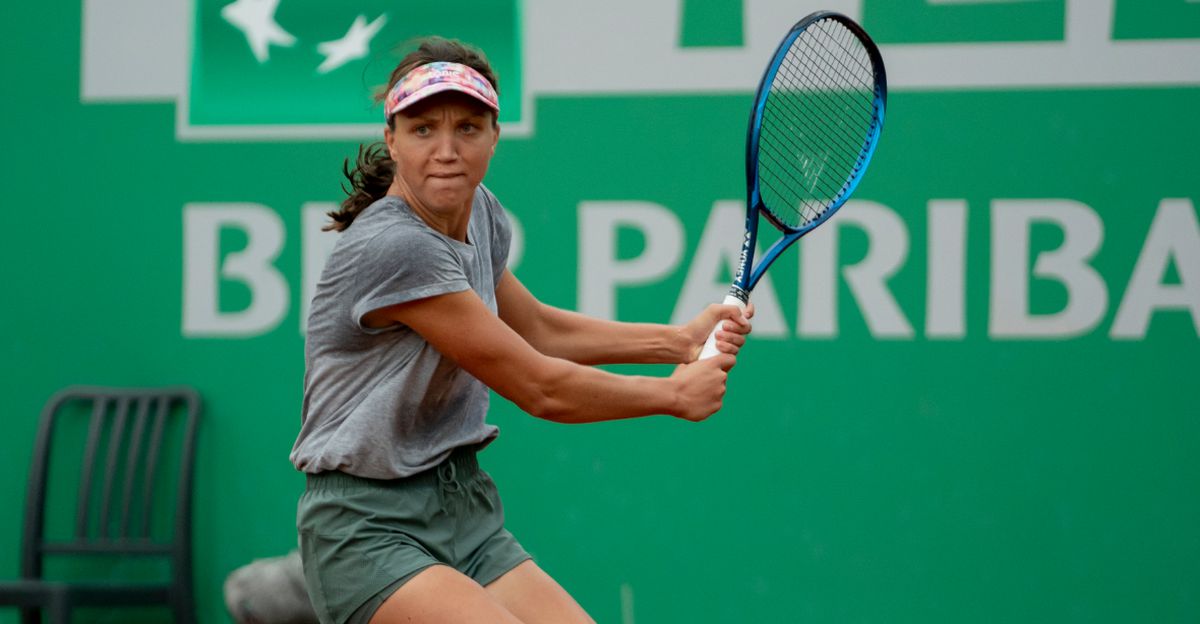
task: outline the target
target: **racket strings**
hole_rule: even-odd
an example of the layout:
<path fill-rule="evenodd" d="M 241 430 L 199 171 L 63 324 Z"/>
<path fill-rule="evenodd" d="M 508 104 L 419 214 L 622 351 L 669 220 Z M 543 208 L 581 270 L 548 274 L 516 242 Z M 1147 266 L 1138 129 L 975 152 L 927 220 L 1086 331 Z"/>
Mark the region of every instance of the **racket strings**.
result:
<path fill-rule="evenodd" d="M 846 43 L 838 41 L 834 35 L 829 35 L 825 45 L 820 45 L 810 37 L 799 36 L 793 46 L 804 46 L 807 57 L 821 59 L 822 64 L 807 68 L 797 67 L 792 75 L 798 78 L 812 77 L 818 74 L 831 83 L 838 86 L 855 86 L 850 83 L 855 83 L 860 87 L 868 89 L 872 88 L 873 78 L 869 68 L 863 67 L 858 59 L 851 58 L 857 67 L 846 65 L 845 60 L 854 52 L 845 47 Z M 795 54 L 789 53 L 788 57 L 794 65 L 800 61 L 809 59 L 797 59 Z M 837 45 L 840 50 L 833 50 L 832 45 Z M 839 67 L 832 67 L 835 62 Z M 827 32 L 821 28 L 822 34 Z M 845 33 L 850 32 L 842 28 Z M 835 69 L 841 72 L 834 73 Z"/>
<path fill-rule="evenodd" d="M 819 29 L 828 39 L 829 45 L 818 47 L 811 37 L 800 37 L 795 41 L 796 45 L 803 45 L 810 56 L 816 57 L 825 62 L 808 69 L 796 66 L 797 60 L 794 55 L 789 54 L 788 58 L 792 59 L 792 76 L 813 86 L 818 86 L 813 79 L 814 73 L 820 73 L 823 78 L 838 87 L 855 86 L 868 91 L 873 91 L 873 74 L 869 68 L 862 65 L 860 60 L 854 56 L 854 50 L 846 48 L 846 37 L 858 41 L 848 29 L 840 28 L 840 35 L 829 33 L 826 23 L 819 23 L 813 26 Z M 854 100 L 860 109 L 869 113 L 872 109 L 868 101 Z M 842 72 L 838 74 L 831 73 L 832 63 L 837 63 Z M 845 64 L 847 58 L 853 61 L 857 67 L 852 67 Z M 832 45 L 837 45 L 842 54 L 837 55 L 838 51 L 832 50 Z"/>
<path fill-rule="evenodd" d="M 839 102 L 840 108 L 822 100 L 815 101 L 812 106 L 831 119 L 838 119 L 836 126 L 819 126 L 820 121 L 806 114 L 797 106 L 787 104 L 787 100 L 779 100 L 781 105 L 790 107 L 785 114 L 790 115 L 800 126 L 803 136 L 822 148 L 826 154 L 836 157 L 835 165 L 843 171 L 855 165 L 860 155 L 851 150 L 861 145 L 864 136 L 857 131 L 864 123 L 868 123 L 874 111 L 862 108 L 855 114 L 855 102 Z M 800 140 L 787 140 L 790 148 L 803 150 L 810 146 Z M 854 123 L 848 124 L 840 117 L 843 113 L 848 114 Z M 800 83 L 807 88 L 818 88 L 809 81 L 805 80 Z M 813 199 L 829 200 L 832 194 Z M 831 181 L 826 177 L 826 189 Z M 791 139 L 785 135 L 783 139 Z"/>
<path fill-rule="evenodd" d="M 858 121 L 869 120 L 873 113 L 863 98 L 848 98 L 846 86 L 857 86 L 865 90 L 873 90 L 872 85 L 859 77 L 855 84 L 842 79 L 847 78 L 858 78 L 850 67 L 839 61 L 840 66 L 849 71 L 840 75 L 829 74 L 824 64 L 836 59 L 829 59 L 830 49 L 814 49 L 808 38 L 800 37 L 796 43 L 806 49 L 807 56 L 818 56 L 824 63 L 812 70 L 801 64 L 797 54 L 788 54 L 780 73 L 793 83 L 781 85 L 786 88 L 799 88 L 814 92 L 826 91 L 830 98 L 813 98 L 810 104 L 822 115 L 829 119 L 837 119 L 840 123 L 846 115 L 858 117 Z M 840 131 L 840 137 L 833 137 L 831 132 L 813 132 L 814 128 L 810 124 L 805 135 L 828 147 L 841 148 L 843 143 L 833 140 L 837 138 L 857 144 L 862 137 L 841 123 L 833 128 Z M 794 105 L 785 113 L 798 120 L 806 120 L 804 112 Z M 846 50 L 843 43 L 830 38 L 842 50 Z M 787 103 L 789 99 L 775 98 L 779 102 Z M 819 73 L 820 77 L 814 77 L 814 73 Z M 854 115 L 856 108 L 860 115 Z M 839 154 L 846 151 L 838 149 Z"/>
<path fill-rule="evenodd" d="M 818 127 L 815 121 L 805 116 L 799 107 L 787 104 L 786 101 L 776 101 L 775 105 L 789 108 L 779 113 L 788 115 L 795 119 L 797 124 L 801 125 L 806 137 L 819 144 L 831 154 L 837 154 L 845 156 L 845 151 L 841 149 L 845 142 L 855 141 L 857 137 L 849 130 L 839 124 L 837 137 L 826 137 L 823 133 L 830 130 Z M 794 138 L 788 134 L 783 134 L 778 137 L 779 141 L 788 143 L 788 147 L 795 149 L 802 149 L 806 146 L 801 139 Z M 826 112 L 832 113 L 836 111 L 829 110 L 822 104 L 815 105 L 826 109 Z M 834 142 L 834 138 L 842 140 Z"/>
<path fill-rule="evenodd" d="M 837 153 L 834 147 L 823 141 L 818 140 L 820 150 L 814 149 L 815 143 L 805 143 L 797 142 L 790 133 L 777 136 L 773 133 L 769 136 L 764 135 L 764 139 L 774 139 L 777 147 L 792 153 L 813 153 L 818 151 L 826 156 L 817 170 L 811 170 L 813 160 L 801 160 L 802 165 L 810 168 L 804 173 L 808 178 L 796 180 L 793 175 L 782 175 L 783 167 L 791 163 L 781 162 L 773 150 L 766 151 L 767 157 L 770 161 L 766 167 L 760 167 L 760 181 L 767 183 L 778 197 L 786 197 L 798 190 L 807 190 L 806 196 L 798 197 L 805 221 L 818 217 L 824 202 L 833 197 L 827 176 L 822 176 L 824 166 L 828 165 L 829 155 Z M 802 131 L 812 131 L 807 123 L 802 122 Z M 845 165 L 839 161 L 835 165 Z"/>
<path fill-rule="evenodd" d="M 773 143 L 777 150 L 760 150 L 760 159 L 765 156 L 765 166 L 760 165 L 760 180 L 773 190 L 777 199 L 796 195 L 798 191 L 807 191 L 798 197 L 802 224 L 819 217 L 826 205 L 841 187 L 834 188 L 831 177 L 822 175 L 831 158 L 835 168 L 846 170 L 850 164 L 845 159 L 850 157 L 842 149 L 819 136 L 816 129 L 808 122 L 798 118 L 799 127 L 789 129 L 809 133 L 812 143 L 798 142 L 794 132 L 764 132 L 761 140 Z M 807 154 L 820 153 L 825 157 L 819 169 L 813 171 L 810 164 L 805 179 L 798 179 L 793 175 L 782 175 L 786 168 L 795 166 L 782 158 L 788 154 L 777 153 L 785 150 L 793 154 Z M 805 165 L 812 160 L 801 160 Z"/>
<path fill-rule="evenodd" d="M 818 64 L 817 69 L 820 74 L 804 73 L 793 53 L 784 68 L 785 76 L 796 78 L 794 86 L 813 92 L 825 92 L 826 98 L 810 98 L 805 103 L 825 117 L 838 120 L 837 124 L 823 124 L 823 128 L 815 125 L 820 121 L 804 116 L 797 106 L 790 106 L 786 114 L 804 122 L 801 130 L 812 145 L 804 145 L 799 149 L 811 151 L 815 148 L 825 152 L 826 157 L 831 154 L 839 157 L 833 164 L 835 169 L 844 170 L 854 164 L 856 156 L 847 150 L 846 142 L 853 146 L 860 142 L 859 136 L 845 125 L 845 117 L 869 118 L 870 113 L 861 102 L 847 97 L 848 89 L 834 86 L 839 78 L 857 78 L 852 66 L 829 57 L 836 52 L 831 46 L 826 49 L 814 49 L 809 39 L 805 38 L 799 42 L 810 56 L 814 55 L 832 67 L 835 61 L 842 70 L 842 76 L 835 76 Z M 815 199 L 827 200 L 832 192 L 839 189 L 825 185 L 822 196 Z M 840 51 L 845 49 L 844 43 L 832 39 Z M 866 83 L 859 79 L 857 85 L 866 88 Z M 848 81 L 849 88 L 855 87 L 854 81 Z M 775 98 L 780 102 L 787 103 L 787 99 Z M 793 142 L 792 149 L 797 149 Z"/>
<path fill-rule="evenodd" d="M 807 120 L 802 109 L 795 103 L 790 103 L 787 99 L 777 98 L 774 104 L 781 106 L 790 107 L 786 114 L 791 115 L 798 119 Z M 847 109 L 843 107 L 841 110 L 831 106 L 827 102 L 821 101 L 814 101 L 813 106 L 821 108 L 823 113 L 830 116 L 838 114 Z M 855 135 L 847 128 L 843 126 L 839 126 L 840 134 L 845 138 L 855 138 Z M 816 89 L 820 87 L 808 81 L 802 80 L 801 83 L 806 88 Z M 871 111 L 863 109 L 863 113 L 870 115 Z M 825 137 L 817 136 L 818 139 Z"/>
<path fill-rule="evenodd" d="M 788 227 L 799 228 L 819 218 L 847 188 L 863 161 L 865 149 L 878 121 L 875 99 L 874 71 L 870 55 L 855 34 L 836 20 L 826 19 L 812 24 L 797 36 L 779 65 L 764 103 L 758 142 L 758 175 L 763 203 L 774 217 Z"/>
<path fill-rule="evenodd" d="M 839 60 L 852 60 L 861 71 L 858 75 L 863 79 L 863 86 L 871 87 L 873 83 L 873 72 L 868 56 L 859 52 L 861 48 L 857 38 L 849 29 L 840 26 L 834 27 L 829 20 L 817 23 L 817 27 L 830 38 L 830 40 L 837 44 L 843 53 Z M 856 46 L 849 45 L 851 41 L 855 42 Z M 836 33 L 829 32 L 836 28 Z M 867 63 L 862 63 L 865 58 Z"/>
<path fill-rule="evenodd" d="M 793 84 L 788 86 L 794 87 L 798 86 L 816 92 L 827 89 L 829 85 L 836 85 L 830 95 L 839 98 L 839 106 L 835 106 L 826 100 L 819 99 L 815 100 L 815 104 L 824 107 L 826 114 L 835 115 L 844 110 L 852 112 L 856 109 L 869 116 L 872 112 L 870 104 L 860 99 L 846 100 L 846 94 L 840 87 L 847 86 L 838 82 L 846 75 L 841 76 L 829 74 L 825 66 L 818 66 L 815 70 L 805 67 L 795 55 L 789 54 L 784 61 L 784 66 Z M 861 80 L 855 85 L 847 85 L 852 88 L 856 86 L 869 90 L 873 88 L 871 83 Z M 824 56 L 824 51 L 814 49 L 813 54 L 817 56 Z M 807 41 L 798 39 L 798 43 L 808 47 Z M 820 73 L 824 83 L 819 82 L 816 73 Z"/>
<path fill-rule="evenodd" d="M 760 166 L 760 182 L 770 190 L 775 197 L 782 198 L 797 195 L 795 215 L 799 217 L 799 221 L 786 219 L 787 214 L 775 214 L 791 226 L 803 225 L 820 217 L 828 203 L 836 194 L 837 189 L 831 188 L 828 176 L 822 176 L 827 161 L 822 163 L 821 168 L 807 175 L 811 181 L 797 180 L 794 176 L 778 174 L 786 163 L 768 163 L 766 167 Z M 785 136 L 780 140 L 789 142 L 788 148 L 795 152 L 813 152 L 812 145 L 799 145 L 792 142 Z M 768 201 L 768 207 L 779 204 Z M 807 191 L 798 195 L 798 191 Z M 839 162 L 835 165 L 845 165 Z"/>

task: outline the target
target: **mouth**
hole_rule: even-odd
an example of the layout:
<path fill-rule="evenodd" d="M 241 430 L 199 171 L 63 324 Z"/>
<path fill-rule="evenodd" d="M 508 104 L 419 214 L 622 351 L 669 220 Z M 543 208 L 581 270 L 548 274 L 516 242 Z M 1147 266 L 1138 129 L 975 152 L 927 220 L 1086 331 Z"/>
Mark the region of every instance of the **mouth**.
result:
<path fill-rule="evenodd" d="M 461 173 L 435 173 L 430 175 L 430 177 L 436 179 L 442 179 L 444 180 L 465 177 L 465 174 Z"/>

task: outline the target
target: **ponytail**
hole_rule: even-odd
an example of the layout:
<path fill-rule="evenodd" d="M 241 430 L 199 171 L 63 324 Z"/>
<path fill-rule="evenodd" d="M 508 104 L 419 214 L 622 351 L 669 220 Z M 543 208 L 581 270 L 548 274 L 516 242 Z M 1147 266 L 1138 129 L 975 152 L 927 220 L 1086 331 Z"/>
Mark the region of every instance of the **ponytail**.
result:
<path fill-rule="evenodd" d="M 349 189 L 343 183 L 343 189 L 348 195 L 342 203 L 340 211 L 328 212 L 333 221 L 321 228 L 326 231 L 343 231 L 349 226 L 359 213 L 374 202 L 386 195 L 394 177 L 395 165 L 382 141 L 366 145 L 360 145 L 354 166 L 351 167 L 349 159 L 344 159 L 343 172 L 349 183 Z"/>

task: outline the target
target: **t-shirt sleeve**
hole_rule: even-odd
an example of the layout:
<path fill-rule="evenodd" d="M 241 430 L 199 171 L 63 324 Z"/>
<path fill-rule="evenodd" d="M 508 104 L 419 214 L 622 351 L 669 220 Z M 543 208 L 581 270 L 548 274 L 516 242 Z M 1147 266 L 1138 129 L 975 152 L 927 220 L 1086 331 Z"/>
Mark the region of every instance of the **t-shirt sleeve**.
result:
<path fill-rule="evenodd" d="M 512 226 L 505 210 L 496 197 L 487 189 L 481 185 L 485 201 L 487 205 L 491 235 L 490 244 L 494 284 L 498 284 L 503 273 L 507 266 L 512 238 Z"/>
<path fill-rule="evenodd" d="M 375 331 L 363 325 L 362 318 L 369 312 L 390 306 L 439 295 L 464 291 L 470 288 L 461 259 L 448 244 L 434 233 L 415 228 L 392 227 L 373 238 L 365 247 L 360 257 L 361 264 L 356 275 L 352 322 L 365 331 Z"/>

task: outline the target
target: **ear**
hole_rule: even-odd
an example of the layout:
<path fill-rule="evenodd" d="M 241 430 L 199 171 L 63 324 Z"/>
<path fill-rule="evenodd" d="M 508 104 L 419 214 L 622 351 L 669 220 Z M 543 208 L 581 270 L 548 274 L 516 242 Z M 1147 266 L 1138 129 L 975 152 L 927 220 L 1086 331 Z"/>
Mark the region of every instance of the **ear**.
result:
<path fill-rule="evenodd" d="M 385 125 L 384 133 L 385 143 L 391 160 L 396 161 L 396 156 L 394 152 L 393 144 L 394 130 L 389 126 Z"/>
<path fill-rule="evenodd" d="M 494 125 L 494 137 L 493 144 L 491 148 L 491 153 L 494 157 L 496 147 L 500 136 L 500 126 L 497 121 Z"/>

